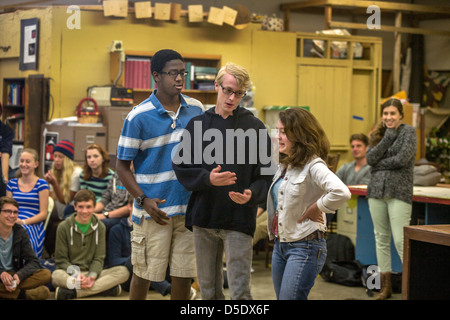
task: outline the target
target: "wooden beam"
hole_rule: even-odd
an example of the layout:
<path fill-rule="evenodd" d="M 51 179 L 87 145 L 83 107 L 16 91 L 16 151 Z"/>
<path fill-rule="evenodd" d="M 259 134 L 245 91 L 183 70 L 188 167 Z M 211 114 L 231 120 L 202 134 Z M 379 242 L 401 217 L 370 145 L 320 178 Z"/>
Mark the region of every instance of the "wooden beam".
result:
<path fill-rule="evenodd" d="M 438 30 L 429 29 L 415 28 L 406 27 L 386 26 L 381 25 L 379 29 L 373 29 L 373 31 L 377 31 L 396 32 L 416 34 L 433 35 L 450 36 L 450 31 Z M 329 25 L 333 28 L 339 28 L 356 29 L 369 30 L 366 24 L 360 23 L 343 22 L 331 21 Z"/>
<path fill-rule="evenodd" d="M 396 93 L 400 91 L 400 85 L 401 63 L 401 33 L 399 32 L 395 32 L 394 36 L 395 36 L 394 54 L 393 71 L 393 92 Z M 401 12 L 397 12 L 395 20 L 395 27 L 397 28 L 401 27 L 402 21 L 402 14 Z"/>
<path fill-rule="evenodd" d="M 450 6 L 438 5 L 428 6 L 430 5 L 421 5 L 401 3 L 395 2 L 373 1 L 367 1 L 361 0 L 357 1 L 351 0 L 313 0 L 309 1 L 305 1 L 288 3 L 281 4 L 280 7 L 281 10 L 296 10 L 304 8 L 321 6 L 330 5 L 334 7 L 339 7 L 360 8 L 366 8 L 372 5 L 378 6 L 381 10 L 400 11 L 409 11 L 419 13 L 429 13 L 450 14 Z"/>
<path fill-rule="evenodd" d="M 290 29 L 290 11 L 284 11 L 284 29 L 285 31 L 289 31 Z"/>
<path fill-rule="evenodd" d="M 331 29 L 330 24 L 332 17 L 332 7 L 330 6 L 325 6 L 325 30 Z"/>
<path fill-rule="evenodd" d="M 33 5 L 42 3 L 47 2 L 52 2 L 55 0 L 34 0 L 32 1 L 28 1 L 6 5 L 0 5 L 0 10 L 16 8 L 17 7 L 29 5 Z"/>

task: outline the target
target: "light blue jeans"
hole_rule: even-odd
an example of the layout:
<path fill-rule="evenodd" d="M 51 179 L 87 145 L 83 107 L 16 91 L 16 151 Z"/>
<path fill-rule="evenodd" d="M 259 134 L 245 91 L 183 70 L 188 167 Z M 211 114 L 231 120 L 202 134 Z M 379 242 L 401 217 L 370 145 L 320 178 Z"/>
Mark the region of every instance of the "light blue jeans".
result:
<path fill-rule="evenodd" d="M 241 232 L 219 229 L 214 229 L 204 228 L 193 226 L 198 279 L 203 300 L 221 300 L 225 299 L 223 291 L 223 255 L 225 251 L 228 284 L 230 295 L 231 300 L 251 300 L 250 284 L 252 257 L 252 237 Z"/>
<path fill-rule="evenodd" d="M 316 278 L 321 271 L 326 259 L 327 252 L 326 239 L 315 239 L 307 241 L 285 242 L 281 242 L 276 238 L 272 256 L 272 277 L 277 300 L 306 300 L 310 291 L 314 284 Z"/>
<path fill-rule="evenodd" d="M 393 198 L 377 199 L 369 198 L 368 200 L 370 212 L 374 227 L 377 261 L 380 272 L 392 272 L 391 260 L 391 232 L 395 247 L 403 264 L 404 228 L 405 226 L 409 226 L 411 217 L 412 205 L 403 201 Z"/>

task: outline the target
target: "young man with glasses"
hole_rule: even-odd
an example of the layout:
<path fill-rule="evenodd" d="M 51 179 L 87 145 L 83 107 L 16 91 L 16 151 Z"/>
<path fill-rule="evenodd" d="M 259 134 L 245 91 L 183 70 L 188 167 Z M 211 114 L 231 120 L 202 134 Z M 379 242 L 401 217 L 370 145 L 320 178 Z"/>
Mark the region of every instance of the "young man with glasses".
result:
<path fill-rule="evenodd" d="M 165 49 L 159 51 L 152 57 L 151 72 L 157 86 L 150 97 L 137 106 L 130 112 L 125 120 L 118 146 L 116 167 L 120 178 L 126 188 L 135 199 L 132 213 L 133 231 L 131 237 L 133 273 L 130 288 L 130 299 L 146 299 L 150 281 L 161 281 L 165 279 L 167 266 L 170 266 L 172 290 L 171 298 L 177 300 L 188 299 L 191 292 L 191 280 L 197 277 L 192 234 L 185 226 L 185 215 L 190 193 L 177 181 L 171 165 L 171 155 L 173 147 L 177 144 L 186 125 L 192 117 L 202 114 L 204 109 L 200 102 L 181 93 L 187 73 L 182 56 L 174 50 Z M 131 160 L 134 166 L 134 175 L 130 168 Z"/>
<path fill-rule="evenodd" d="M 51 281 L 51 271 L 41 268 L 40 262 L 33 249 L 27 232 L 23 227 L 16 223 L 18 215 L 18 202 L 12 198 L 6 197 L 0 197 L 0 265 L 0 299 L 15 299 L 44 300 L 48 298 L 50 294 L 49 290 L 45 285 Z"/>
<path fill-rule="evenodd" d="M 231 299 L 252 299 L 250 288 L 250 279 L 252 259 L 252 238 L 255 230 L 257 205 L 266 201 L 268 188 L 272 175 L 262 175 L 262 167 L 269 167 L 270 163 L 265 164 L 260 158 L 270 156 L 271 144 L 264 124 L 248 110 L 238 106 L 250 85 L 249 75 L 243 67 L 230 62 L 219 70 L 215 82 L 217 97 L 216 106 L 203 114 L 192 119 L 186 127 L 186 141 L 190 140 L 191 146 L 181 143 L 172 161 L 178 180 L 192 193 L 187 210 L 186 219 L 186 226 L 193 230 L 199 282 L 202 299 L 224 299 L 222 270 L 223 253 L 225 252 L 227 276 Z M 186 155 L 188 149 L 192 152 Z"/>

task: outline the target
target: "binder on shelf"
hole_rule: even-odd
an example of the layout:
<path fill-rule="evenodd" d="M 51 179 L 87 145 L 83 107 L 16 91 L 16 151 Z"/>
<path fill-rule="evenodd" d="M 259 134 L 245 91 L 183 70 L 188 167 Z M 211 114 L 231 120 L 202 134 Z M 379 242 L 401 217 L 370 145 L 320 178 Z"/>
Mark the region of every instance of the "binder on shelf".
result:
<path fill-rule="evenodd" d="M 151 62 L 150 58 L 140 57 L 127 57 L 125 63 L 125 80 L 124 84 L 126 88 L 141 89 L 150 89 L 151 85 L 151 79 L 150 81 L 151 71 Z"/>
<path fill-rule="evenodd" d="M 190 90 L 191 88 L 191 79 L 190 75 L 192 63 L 190 62 L 186 62 L 185 65 L 185 70 L 189 72 L 189 73 L 187 77 L 185 77 L 185 85 L 184 85 L 186 90 Z"/>

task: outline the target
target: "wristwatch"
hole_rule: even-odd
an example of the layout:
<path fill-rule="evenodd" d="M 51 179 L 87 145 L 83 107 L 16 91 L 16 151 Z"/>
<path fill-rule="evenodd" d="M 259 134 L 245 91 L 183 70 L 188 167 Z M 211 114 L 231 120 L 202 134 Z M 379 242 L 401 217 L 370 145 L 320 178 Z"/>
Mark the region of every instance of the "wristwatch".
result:
<path fill-rule="evenodd" d="M 105 218 L 109 218 L 109 212 L 106 211 L 102 213 L 104 214 Z"/>
<path fill-rule="evenodd" d="M 146 195 L 142 195 L 136 198 L 136 203 L 141 207 L 143 207 L 145 197 L 146 199 L 147 197 Z"/>

